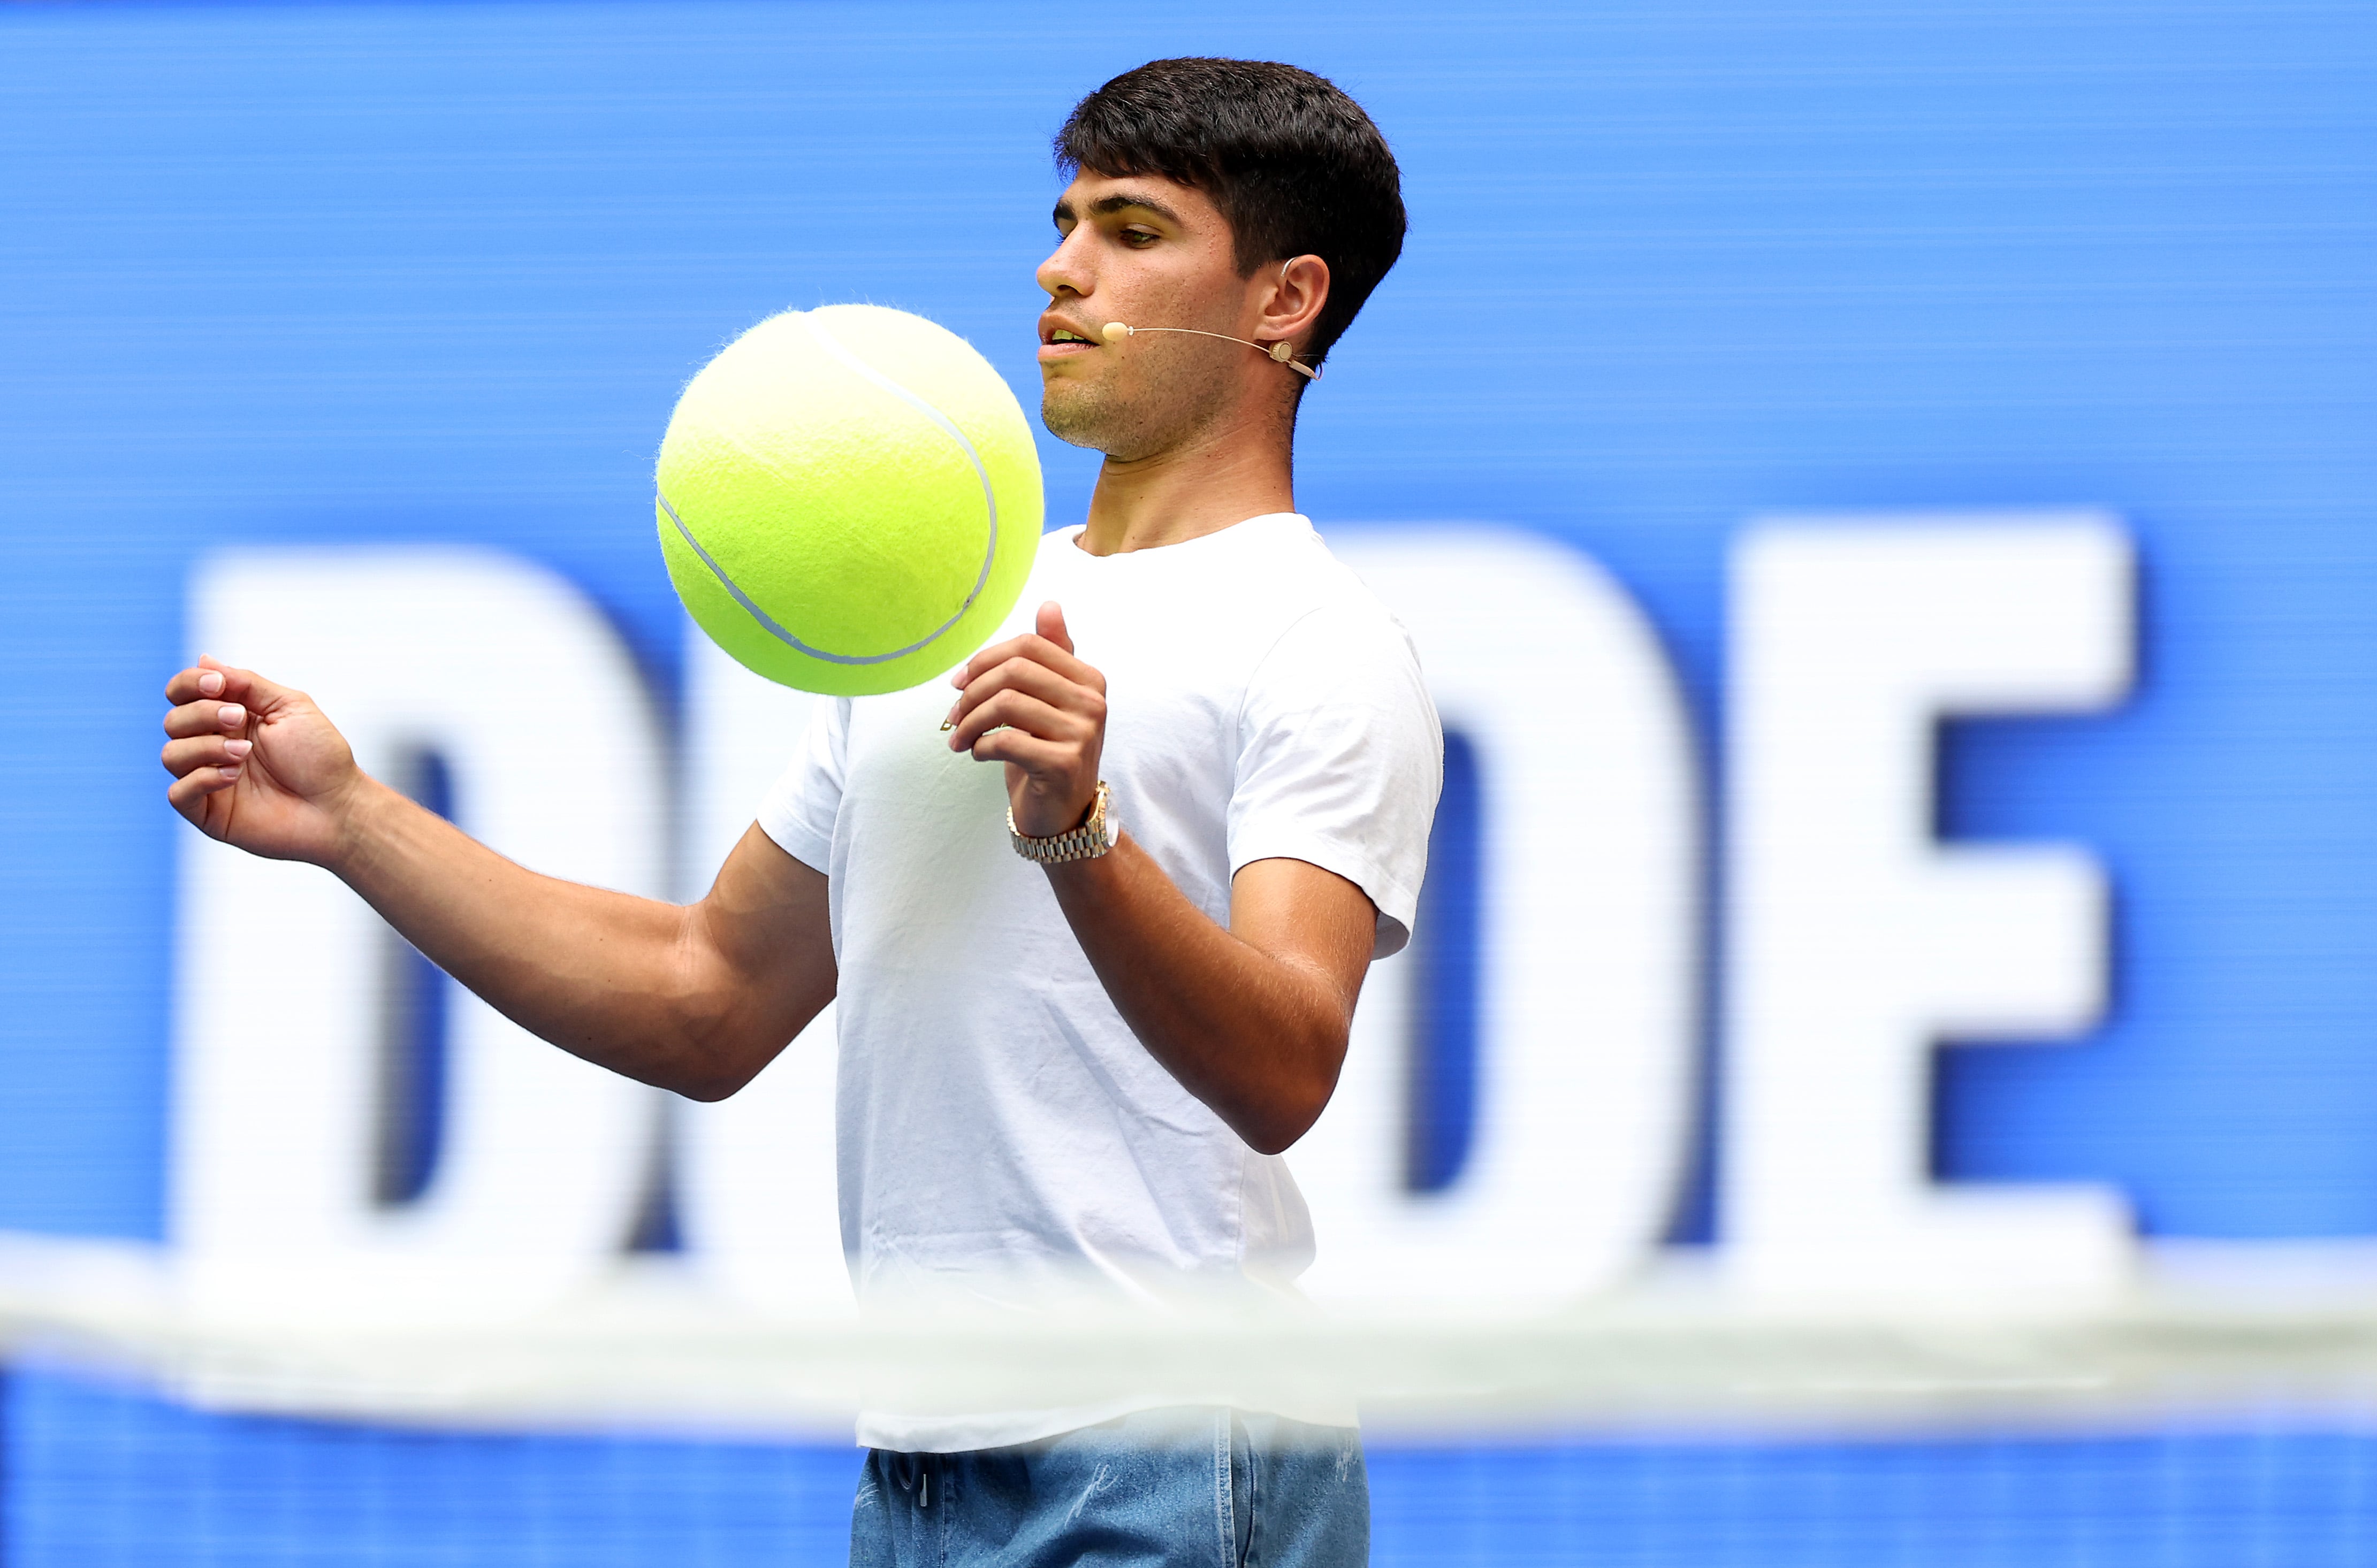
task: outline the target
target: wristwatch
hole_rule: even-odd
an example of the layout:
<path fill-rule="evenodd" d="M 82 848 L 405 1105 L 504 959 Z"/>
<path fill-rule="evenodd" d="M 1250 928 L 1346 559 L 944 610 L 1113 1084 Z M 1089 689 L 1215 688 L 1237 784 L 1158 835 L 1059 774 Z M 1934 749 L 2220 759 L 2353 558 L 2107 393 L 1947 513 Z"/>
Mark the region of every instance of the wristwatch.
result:
<path fill-rule="evenodd" d="M 1028 860 L 1042 863 L 1058 863 L 1101 857 L 1112 849 L 1119 835 L 1119 825 L 1110 811 L 1110 792 L 1106 782 L 1100 780 L 1086 819 L 1079 826 L 1064 833 L 1044 838 L 1025 836 L 1017 831 L 1010 804 L 1007 821 L 1014 851 Z"/>

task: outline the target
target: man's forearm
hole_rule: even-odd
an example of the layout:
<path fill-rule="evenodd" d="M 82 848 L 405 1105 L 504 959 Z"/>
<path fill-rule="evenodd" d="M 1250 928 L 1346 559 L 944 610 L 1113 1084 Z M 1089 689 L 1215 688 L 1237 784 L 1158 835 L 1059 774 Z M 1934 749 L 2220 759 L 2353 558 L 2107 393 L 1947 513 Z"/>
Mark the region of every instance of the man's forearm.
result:
<path fill-rule="evenodd" d="M 1303 1134 L 1326 1105 L 1343 1063 L 1353 1009 L 1376 935 L 1378 912 L 1362 888 L 1315 865 L 1286 858 L 1251 862 L 1234 875 L 1227 929 L 1195 908 L 1150 855 L 1127 837 L 1097 858 L 1046 866 L 1057 901 L 1108 995 L 1141 1042 L 1186 1087 L 1258 1151 L 1279 1152 Z M 1009 820 L 1020 832 L 1046 838 L 1085 821 L 1097 788 L 1106 715 L 1105 676 L 1076 655 L 1059 606 L 1052 601 L 1038 608 L 1033 631 L 978 652 L 950 678 L 960 693 L 943 724 L 950 748 L 1007 768 Z"/>
<path fill-rule="evenodd" d="M 1333 1089 L 1344 1052 L 1354 997 L 1324 965 L 1274 956 L 1213 921 L 1193 905 L 1151 856 L 1127 836 L 1102 858 L 1049 866 L 1050 883 L 1076 936 L 1118 1011 L 1151 1054 L 1257 1150 L 1273 1154 L 1294 1143 L 1316 1120 Z"/>
<path fill-rule="evenodd" d="M 704 911 L 545 877 L 509 861 L 391 790 L 365 779 L 344 814 L 339 849 L 328 866 L 444 971 L 532 1033 L 601 1066 L 697 1098 L 717 1098 L 739 1087 L 764 1061 L 747 1003 L 703 937 Z"/>

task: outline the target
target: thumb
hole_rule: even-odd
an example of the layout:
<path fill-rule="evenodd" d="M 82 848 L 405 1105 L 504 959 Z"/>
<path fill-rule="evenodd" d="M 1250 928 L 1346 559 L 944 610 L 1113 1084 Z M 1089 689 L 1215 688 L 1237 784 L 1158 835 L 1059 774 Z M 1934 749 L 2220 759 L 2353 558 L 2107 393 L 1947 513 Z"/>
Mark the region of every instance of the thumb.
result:
<path fill-rule="evenodd" d="M 1040 606 L 1036 617 L 1036 631 L 1039 636 L 1057 646 L 1069 654 L 1076 651 L 1069 632 L 1060 605 L 1054 600 L 1045 602 Z"/>

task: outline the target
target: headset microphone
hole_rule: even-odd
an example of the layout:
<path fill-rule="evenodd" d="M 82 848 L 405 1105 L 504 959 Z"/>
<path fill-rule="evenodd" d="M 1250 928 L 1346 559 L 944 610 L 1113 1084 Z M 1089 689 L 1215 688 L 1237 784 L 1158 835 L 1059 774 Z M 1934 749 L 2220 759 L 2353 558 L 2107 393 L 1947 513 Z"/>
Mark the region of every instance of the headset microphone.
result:
<path fill-rule="evenodd" d="M 1242 344 L 1256 349 L 1276 362 L 1284 364 L 1310 380 L 1317 381 L 1322 377 L 1322 369 L 1306 365 L 1295 358 L 1292 345 L 1284 340 L 1265 344 L 1225 335 L 1188 328 L 1135 327 L 1117 321 L 1108 321 L 1100 331 L 1106 342 L 1118 344 L 1126 338 L 1147 332 L 1170 332 L 1202 336 Z"/>

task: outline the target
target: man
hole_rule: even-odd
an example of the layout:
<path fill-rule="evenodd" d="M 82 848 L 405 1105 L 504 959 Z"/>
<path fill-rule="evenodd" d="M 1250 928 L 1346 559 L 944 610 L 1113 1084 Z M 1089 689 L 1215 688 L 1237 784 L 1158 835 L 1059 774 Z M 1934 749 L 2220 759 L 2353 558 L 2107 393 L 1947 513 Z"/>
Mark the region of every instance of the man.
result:
<path fill-rule="evenodd" d="M 212 837 L 331 869 L 445 969 L 542 1038 L 604 1066 L 700 1099 L 733 1094 L 839 994 L 838 1151 L 844 1242 L 863 1302 L 1041 1304 L 1069 1291 L 1137 1301 L 1285 1289 L 1312 1255 L 1308 1218 L 1279 1154 L 1309 1129 L 1334 1088 L 1366 965 L 1407 938 L 1439 775 L 1440 734 L 1406 637 L 1293 510 L 1291 434 L 1308 378 L 1400 252 L 1404 222 L 1394 160 L 1367 114 L 1327 81 L 1284 65 L 1173 59 L 1129 71 L 1081 102 L 1057 139 L 1071 181 L 1054 209 L 1059 244 L 1039 268 L 1044 419 L 1057 435 L 1107 455 L 1085 524 L 1047 537 L 1012 625 L 938 688 L 821 704 L 806 745 L 700 902 L 684 909 L 544 878 L 506 861 L 360 772 L 334 727 L 304 695 L 208 658 L 168 683 L 170 801 Z M 866 1412 L 853 1562 L 1355 1563 L 1367 1558 L 1368 1493 L 1349 1413 L 1190 1408 L 1157 1392 L 1088 1408 Z"/>

